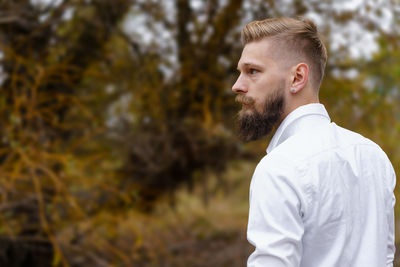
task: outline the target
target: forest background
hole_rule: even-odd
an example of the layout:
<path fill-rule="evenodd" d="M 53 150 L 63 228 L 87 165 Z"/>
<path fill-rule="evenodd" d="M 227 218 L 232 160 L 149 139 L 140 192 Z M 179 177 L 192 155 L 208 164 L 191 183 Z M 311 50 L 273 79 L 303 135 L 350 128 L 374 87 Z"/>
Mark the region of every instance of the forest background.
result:
<path fill-rule="evenodd" d="M 268 139 L 248 144 L 241 143 L 235 136 L 234 118 L 239 107 L 235 104 L 231 87 L 237 76 L 236 65 L 241 53 L 240 28 L 252 20 L 281 16 L 306 16 L 316 21 L 328 49 L 329 59 L 320 98 L 337 124 L 358 132 L 378 143 L 389 156 L 398 175 L 400 159 L 399 135 L 400 125 L 400 4 L 397 0 L 309 1 L 293 0 L 168 0 L 1 0 L 0 8 L 0 266 L 243 266 L 252 249 L 245 239 L 248 205 L 248 188 L 255 165 L 264 154 Z M 397 238 L 400 226 L 397 219 Z M 396 219 L 400 215 L 397 204 Z M 396 266 L 400 266 L 396 253 Z"/>

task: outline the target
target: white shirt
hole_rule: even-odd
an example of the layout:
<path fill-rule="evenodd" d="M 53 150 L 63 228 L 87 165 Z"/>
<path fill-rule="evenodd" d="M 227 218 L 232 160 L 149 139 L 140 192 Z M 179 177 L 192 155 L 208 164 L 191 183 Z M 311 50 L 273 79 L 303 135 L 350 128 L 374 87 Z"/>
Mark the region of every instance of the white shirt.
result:
<path fill-rule="evenodd" d="M 248 266 L 255 267 L 374 267 L 393 266 L 395 248 L 394 243 L 394 210 L 395 198 L 393 192 L 395 185 L 395 174 L 392 166 L 386 155 L 379 146 L 363 136 L 340 127 L 330 121 L 329 115 L 322 104 L 310 104 L 299 107 L 288 115 L 278 128 L 267 149 L 268 154 L 259 163 L 253 176 L 250 187 L 250 206 L 247 236 L 249 241 L 256 248 L 248 260 Z"/>

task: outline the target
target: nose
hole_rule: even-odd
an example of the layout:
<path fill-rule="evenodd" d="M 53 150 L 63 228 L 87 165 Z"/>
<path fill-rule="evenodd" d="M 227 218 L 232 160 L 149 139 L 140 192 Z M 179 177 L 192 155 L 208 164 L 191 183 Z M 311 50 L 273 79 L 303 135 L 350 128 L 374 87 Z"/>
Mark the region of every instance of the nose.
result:
<path fill-rule="evenodd" d="M 237 94 L 242 94 L 247 93 L 248 90 L 246 85 L 243 80 L 242 75 L 240 75 L 232 87 L 232 91 Z"/>

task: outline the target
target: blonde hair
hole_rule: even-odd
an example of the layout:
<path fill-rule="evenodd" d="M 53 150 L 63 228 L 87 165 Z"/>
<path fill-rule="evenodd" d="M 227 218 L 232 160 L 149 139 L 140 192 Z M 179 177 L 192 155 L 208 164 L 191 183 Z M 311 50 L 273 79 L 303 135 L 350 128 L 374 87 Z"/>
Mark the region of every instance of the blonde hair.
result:
<path fill-rule="evenodd" d="M 322 81 L 323 76 L 327 59 L 327 54 L 326 49 L 318 33 L 316 25 L 311 20 L 303 18 L 292 18 L 282 17 L 280 18 L 274 18 L 258 21 L 254 21 L 246 25 L 242 30 L 241 37 L 243 45 L 266 38 L 270 38 L 273 40 L 277 41 L 280 48 L 285 48 L 305 58 L 309 63 L 311 71 L 310 72 L 315 83 L 315 87 L 318 89 Z"/>

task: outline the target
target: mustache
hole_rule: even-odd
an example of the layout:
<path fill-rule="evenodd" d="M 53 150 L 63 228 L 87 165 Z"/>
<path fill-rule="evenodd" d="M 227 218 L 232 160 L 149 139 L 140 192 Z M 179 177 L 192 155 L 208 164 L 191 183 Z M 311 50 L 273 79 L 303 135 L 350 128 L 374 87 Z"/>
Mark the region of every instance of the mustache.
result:
<path fill-rule="evenodd" d="M 250 97 L 243 95 L 237 95 L 235 99 L 235 102 L 241 103 L 242 104 L 251 105 L 255 103 L 255 100 L 251 97 Z"/>

